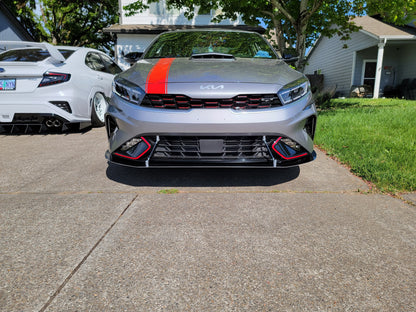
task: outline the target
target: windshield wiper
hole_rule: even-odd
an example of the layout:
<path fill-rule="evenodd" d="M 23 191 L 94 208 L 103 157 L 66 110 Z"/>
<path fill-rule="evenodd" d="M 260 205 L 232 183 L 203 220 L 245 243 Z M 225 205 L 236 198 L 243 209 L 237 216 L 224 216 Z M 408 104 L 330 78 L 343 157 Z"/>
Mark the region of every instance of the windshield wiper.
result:
<path fill-rule="evenodd" d="M 213 52 L 207 52 L 209 53 L 204 53 L 194 54 L 189 58 L 192 59 L 230 59 L 234 60 L 236 59 L 233 55 L 229 54 Z"/>

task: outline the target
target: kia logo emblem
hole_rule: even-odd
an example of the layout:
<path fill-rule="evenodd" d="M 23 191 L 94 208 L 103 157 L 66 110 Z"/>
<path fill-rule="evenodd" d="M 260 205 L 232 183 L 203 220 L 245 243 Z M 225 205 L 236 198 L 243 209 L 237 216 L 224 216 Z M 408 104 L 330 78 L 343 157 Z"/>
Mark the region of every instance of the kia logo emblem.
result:
<path fill-rule="evenodd" d="M 200 85 L 200 89 L 203 90 L 211 90 L 224 89 L 224 85 Z"/>
<path fill-rule="evenodd" d="M 5 71 L 5 69 L 4 68 L 0 68 L 0 73 L 6 72 Z"/>

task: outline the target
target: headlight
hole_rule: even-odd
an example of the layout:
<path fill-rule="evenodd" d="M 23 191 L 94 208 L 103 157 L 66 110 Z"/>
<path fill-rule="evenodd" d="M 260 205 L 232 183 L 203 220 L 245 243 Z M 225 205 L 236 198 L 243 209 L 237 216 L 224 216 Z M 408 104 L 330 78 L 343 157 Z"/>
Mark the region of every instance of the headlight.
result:
<path fill-rule="evenodd" d="M 138 86 L 131 82 L 123 78 L 115 78 L 113 82 L 113 92 L 118 96 L 134 104 L 140 104 L 145 96 L 145 92 Z"/>
<path fill-rule="evenodd" d="M 291 83 L 284 86 L 278 93 L 280 99 L 283 105 L 286 105 L 299 99 L 307 94 L 310 89 L 310 84 L 308 80 L 304 77 L 301 78 Z"/>

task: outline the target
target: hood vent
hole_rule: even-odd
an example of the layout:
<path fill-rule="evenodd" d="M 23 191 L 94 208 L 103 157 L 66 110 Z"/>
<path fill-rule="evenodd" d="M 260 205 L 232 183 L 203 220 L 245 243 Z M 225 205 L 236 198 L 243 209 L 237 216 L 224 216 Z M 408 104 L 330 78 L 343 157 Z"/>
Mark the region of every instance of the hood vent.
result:
<path fill-rule="evenodd" d="M 197 60 L 206 59 L 212 59 L 231 60 L 235 60 L 235 58 L 234 56 L 230 54 L 219 53 L 211 52 L 213 53 L 208 53 L 194 54 L 189 58 L 192 59 Z"/>

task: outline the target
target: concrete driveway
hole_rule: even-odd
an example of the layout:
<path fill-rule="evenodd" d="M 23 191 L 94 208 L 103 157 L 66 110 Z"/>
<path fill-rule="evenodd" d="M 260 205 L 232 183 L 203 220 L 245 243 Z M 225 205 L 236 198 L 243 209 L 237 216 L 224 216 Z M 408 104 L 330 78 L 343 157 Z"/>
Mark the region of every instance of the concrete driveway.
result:
<path fill-rule="evenodd" d="M 194 169 L 147 170 L 108 166 L 103 156 L 107 146 L 105 129 L 93 129 L 84 133 L 0 136 L 0 311 L 290 311 L 416 311 L 416 206 L 410 203 L 414 195 L 410 194 L 407 202 L 381 194 L 367 194 L 367 185 L 319 151 L 317 161 L 286 170 Z M 179 192 L 170 195 L 165 191 L 173 189 Z"/>

